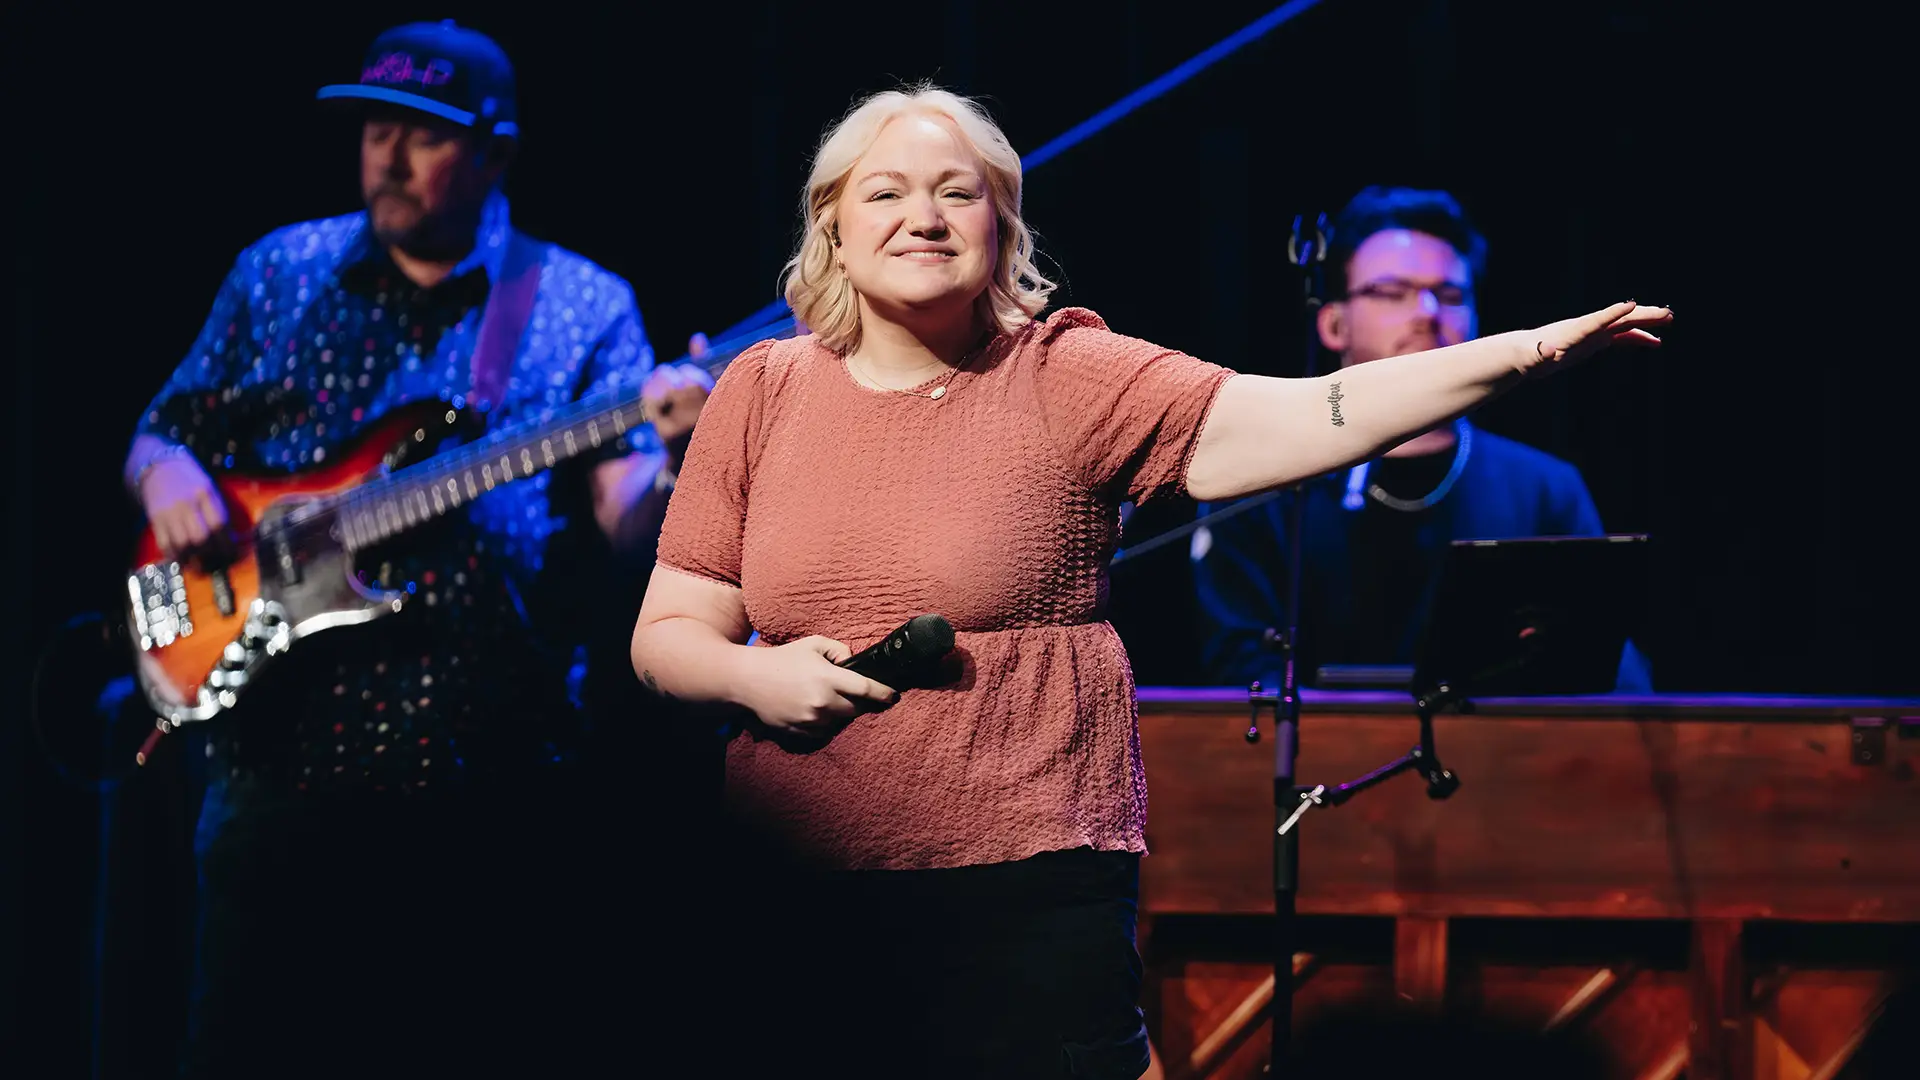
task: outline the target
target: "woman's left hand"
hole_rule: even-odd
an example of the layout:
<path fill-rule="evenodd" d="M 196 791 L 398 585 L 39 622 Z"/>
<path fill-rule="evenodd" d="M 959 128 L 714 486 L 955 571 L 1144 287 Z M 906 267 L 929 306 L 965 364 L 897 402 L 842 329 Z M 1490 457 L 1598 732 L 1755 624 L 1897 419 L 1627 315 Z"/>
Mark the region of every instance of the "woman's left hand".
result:
<path fill-rule="evenodd" d="M 1671 323 L 1674 314 L 1667 307 L 1640 305 L 1629 301 L 1612 305 L 1594 313 L 1545 325 L 1531 332 L 1522 332 L 1516 335 L 1522 351 L 1519 369 L 1523 374 L 1533 377 L 1568 368 L 1617 343 L 1657 347 L 1661 340 L 1647 329 Z"/>

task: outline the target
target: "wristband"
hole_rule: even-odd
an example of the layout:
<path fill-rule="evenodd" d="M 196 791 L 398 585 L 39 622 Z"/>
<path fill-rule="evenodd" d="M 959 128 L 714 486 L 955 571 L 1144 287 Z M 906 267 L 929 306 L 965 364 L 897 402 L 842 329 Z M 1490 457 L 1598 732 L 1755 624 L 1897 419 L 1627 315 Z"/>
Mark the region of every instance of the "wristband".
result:
<path fill-rule="evenodd" d="M 185 445 L 169 443 L 153 453 L 142 463 L 129 482 L 129 490 L 137 499 L 140 493 L 142 484 L 147 475 L 158 465 L 171 458 L 189 455 L 191 451 Z"/>

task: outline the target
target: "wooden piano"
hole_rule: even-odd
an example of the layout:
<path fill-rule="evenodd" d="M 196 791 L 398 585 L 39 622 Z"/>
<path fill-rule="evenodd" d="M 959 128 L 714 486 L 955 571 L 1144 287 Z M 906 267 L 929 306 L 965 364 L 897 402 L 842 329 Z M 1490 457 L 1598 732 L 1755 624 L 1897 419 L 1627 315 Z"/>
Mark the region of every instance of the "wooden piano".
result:
<path fill-rule="evenodd" d="M 1432 801 L 1414 774 L 1393 778 L 1337 807 L 1313 807 L 1300 819 L 1300 949 L 1294 959 L 1297 1027 L 1329 1004 L 1367 1001 L 1495 1012 L 1545 1026 L 1584 1025 L 1612 1049 L 1624 1077 L 1832 1078 L 1853 1058 L 1916 957 L 1920 916 L 1920 701 L 1694 695 L 1476 700 L 1473 712 L 1436 718 L 1436 749 L 1464 785 L 1446 801 Z M 1273 710 L 1260 709 L 1261 742 L 1245 740 L 1252 710 L 1247 690 L 1142 688 L 1139 719 L 1149 786 L 1149 856 L 1142 862 L 1141 942 L 1148 964 L 1147 1009 L 1161 1059 L 1170 1078 L 1257 1076 L 1268 1055 L 1265 1009 L 1274 983 L 1261 920 L 1272 916 Z M 1407 753 L 1419 732 L 1407 695 L 1309 691 L 1303 697 L 1297 776 L 1303 784 L 1346 782 Z"/>

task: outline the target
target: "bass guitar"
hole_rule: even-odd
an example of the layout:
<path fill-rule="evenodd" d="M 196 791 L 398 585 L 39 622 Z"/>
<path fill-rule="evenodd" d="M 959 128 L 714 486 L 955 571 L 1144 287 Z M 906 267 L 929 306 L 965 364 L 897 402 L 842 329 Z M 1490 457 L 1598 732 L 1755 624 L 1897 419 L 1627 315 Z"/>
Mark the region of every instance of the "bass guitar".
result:
<path fill-rule="evenodd" d="M 403 609 L 407 593 L 369 587 L 355 570 L 358 552 L 458 510 L 502 485 L 525 479 L 620 438 L 648 421 L 646 402 L 637 393 L 596 397 L 440 452 L 475 423 L 469 413 L 438 400 L 419 401 L 390 413 L 319 467 L 290 475 L 257 475 L 228 470 L 212 477 L 227 509 L 233 544 L 215 557 L 184 560 L 164 553 L 148 524 L 137 538 L 126 582 L 128 623 L 140 686 L 158 719 L 156 736 L 184 723 L 204 721 L 233 708 L 264 667 L 314 633 L 360 625 Z M 756 341 L 792 336 L 798 328 L 790 321 L 716 344 L 693 363 L 715 376 Z"/>

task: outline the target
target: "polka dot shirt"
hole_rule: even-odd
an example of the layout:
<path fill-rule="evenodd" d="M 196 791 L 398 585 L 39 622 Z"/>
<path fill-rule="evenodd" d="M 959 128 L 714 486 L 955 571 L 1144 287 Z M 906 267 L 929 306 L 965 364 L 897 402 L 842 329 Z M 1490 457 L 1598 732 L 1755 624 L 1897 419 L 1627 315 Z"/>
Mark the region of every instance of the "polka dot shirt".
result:
<path fill-rule="evenodd" d="M 298 790 L 418 790 L 565 761 L 585 735 L 569 688 L 577 684 L 580 613 L 605 563 L 586 483 L 587 467 L 617 452 L 654 446 L 625 444 L 497 489 L 443 519 L 357 554 L 356 567 L 381 585 L 413 594 L 399 614 L 309 637 L 262 671 L 237 708 L 209 725 L 209 754 L 223 774 Z M 465 407 L 478 326 L 511 229 L 505 197 L 494 195 L 483 214 L 474 252 L 442 282 L 424 290 L 402 275 L 372 236 L 363 213 L 297 224 L 274 231 L 238 256 L 192 349 L 151 404 L 137 430 L 183 444 L 209 469 L 295 474 L 336 458 L 389 410 L 430 398 Z M 489 430 L 533 419 L 588 394 L 637 390 L 654 360 L 628 283 L 579 255 L 548 245 L 526 333 L 500 401 L 485 413 Z M 651 429 L 637 429 L 633 440 L 651 440 Z"/>

